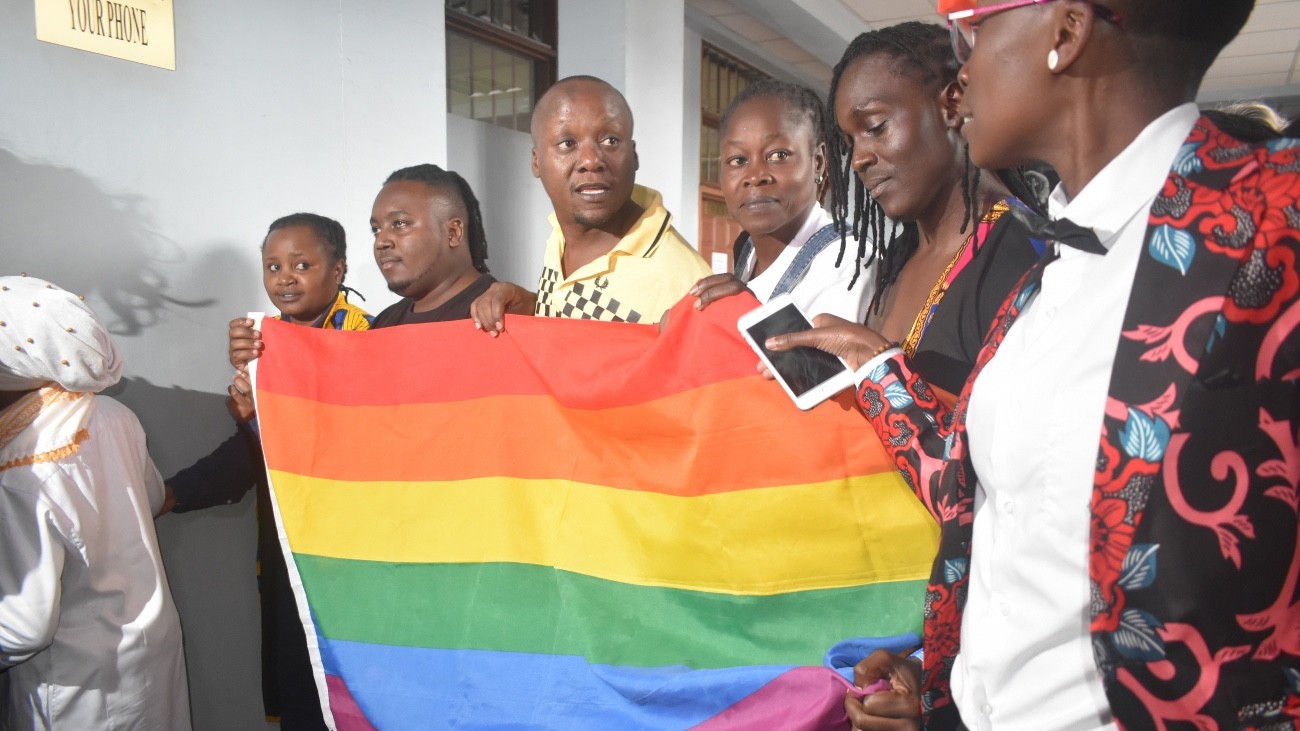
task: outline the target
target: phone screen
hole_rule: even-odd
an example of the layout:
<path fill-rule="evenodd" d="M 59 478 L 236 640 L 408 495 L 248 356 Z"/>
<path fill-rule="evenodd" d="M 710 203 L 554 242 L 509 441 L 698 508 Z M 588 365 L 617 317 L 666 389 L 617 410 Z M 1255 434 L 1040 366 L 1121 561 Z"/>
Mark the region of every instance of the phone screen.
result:
<path fill-rule="evenodd" d="M 758 322 L 748 327 L 747 332 L 762 351 L 773 368 L 796 396 L 801 396 L 846 369 L 838 358 L 815 348 L 801 347 L 785 352 L 770 351 L 763 344 L 772 336 L 811 329 L 811 324 L 799 311 L 797 307 L 792 304 L 777 310 Z"/>

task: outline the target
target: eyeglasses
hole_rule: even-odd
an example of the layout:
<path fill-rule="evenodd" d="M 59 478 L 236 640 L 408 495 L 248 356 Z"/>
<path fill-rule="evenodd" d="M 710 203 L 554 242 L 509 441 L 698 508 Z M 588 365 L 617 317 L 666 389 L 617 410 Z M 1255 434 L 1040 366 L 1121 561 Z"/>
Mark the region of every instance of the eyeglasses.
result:
<path fill-rule="evenodd" d="M 976 29 L 982 20 L 993 14 L 1022 7 L 1050 2 L 1053 0 L 1009 0 L 1011 1 L 979 8 L 973 8 L 949 13 L 947 17 L 953 50 L 960 63 L 964 64 L 968 62 L 975 42 Z M 1121 17 L 1104 6 L 1087 0 L 1079 0 L 1092 6 L 1097 17 L 1118 27 L 1122 27 Z"/>

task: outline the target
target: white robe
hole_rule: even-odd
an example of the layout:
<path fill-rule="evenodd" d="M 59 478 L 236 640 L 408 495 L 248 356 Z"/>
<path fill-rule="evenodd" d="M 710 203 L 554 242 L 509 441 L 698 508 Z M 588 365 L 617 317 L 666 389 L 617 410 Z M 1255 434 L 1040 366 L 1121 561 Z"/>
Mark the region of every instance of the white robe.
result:
<path fill-rule="evenodd" d="M 26 731 L 30 729 L 87 730 L 135 729 L 186 730 L 191 728 L 180 624 L 161 561 L 152 517 L 165 497 L 162 480 L 147 453 L 142 428 L 132 412 L 108 396 L 94 396 L 94 412 L 86 423 L 87 436 L 69 458 L 0 470 L 0 669 L 8 668 L 9 694 L 0 713 L 0 728 Z"/>

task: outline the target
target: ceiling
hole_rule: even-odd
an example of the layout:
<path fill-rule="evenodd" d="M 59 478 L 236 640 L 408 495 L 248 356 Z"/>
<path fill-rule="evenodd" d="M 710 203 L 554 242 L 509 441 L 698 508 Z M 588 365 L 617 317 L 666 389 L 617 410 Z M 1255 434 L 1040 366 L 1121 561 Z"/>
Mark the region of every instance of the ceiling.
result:
<path fill-rule="evenodd" d="M 712 37 L 719 33 L 728 41 L 732 51 L 749 50 L 748 56 L 760 55 L 813 83 L 828 85 L 832 67 L 848 41 L 860 32 L 908 20 L 939 22 L 934 0 L 686 0 L 689 16 Z M 1278 104 L 1289 114 L 1300 112 L 1300 0 L 1257 0 L 1256 9 L 1240 35 L 1223 51 L 1206 76 L 1200 96 L 1202 102 L 1263 98 Z"/>

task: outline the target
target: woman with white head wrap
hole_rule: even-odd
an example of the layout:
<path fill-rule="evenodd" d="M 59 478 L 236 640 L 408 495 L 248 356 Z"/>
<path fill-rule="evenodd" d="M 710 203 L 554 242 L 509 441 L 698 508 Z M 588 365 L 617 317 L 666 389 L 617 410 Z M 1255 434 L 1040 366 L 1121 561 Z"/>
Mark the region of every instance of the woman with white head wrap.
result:
<path fill-rule="evenodd" d="M 134 414 L 113 399 L 95 393 L 119 381 L 123 364 L 107 331 L 79 297 L 33 277 L 0 277 L 0 522 L 0 669 L 8 668 L 9 698 L 0 700 L 0 729 L 190 729 L 190 720 L 179 621 L 162 566 L 152 520 L 163 499 L 163 483 L 145 448 L 144 434 Z"/>

